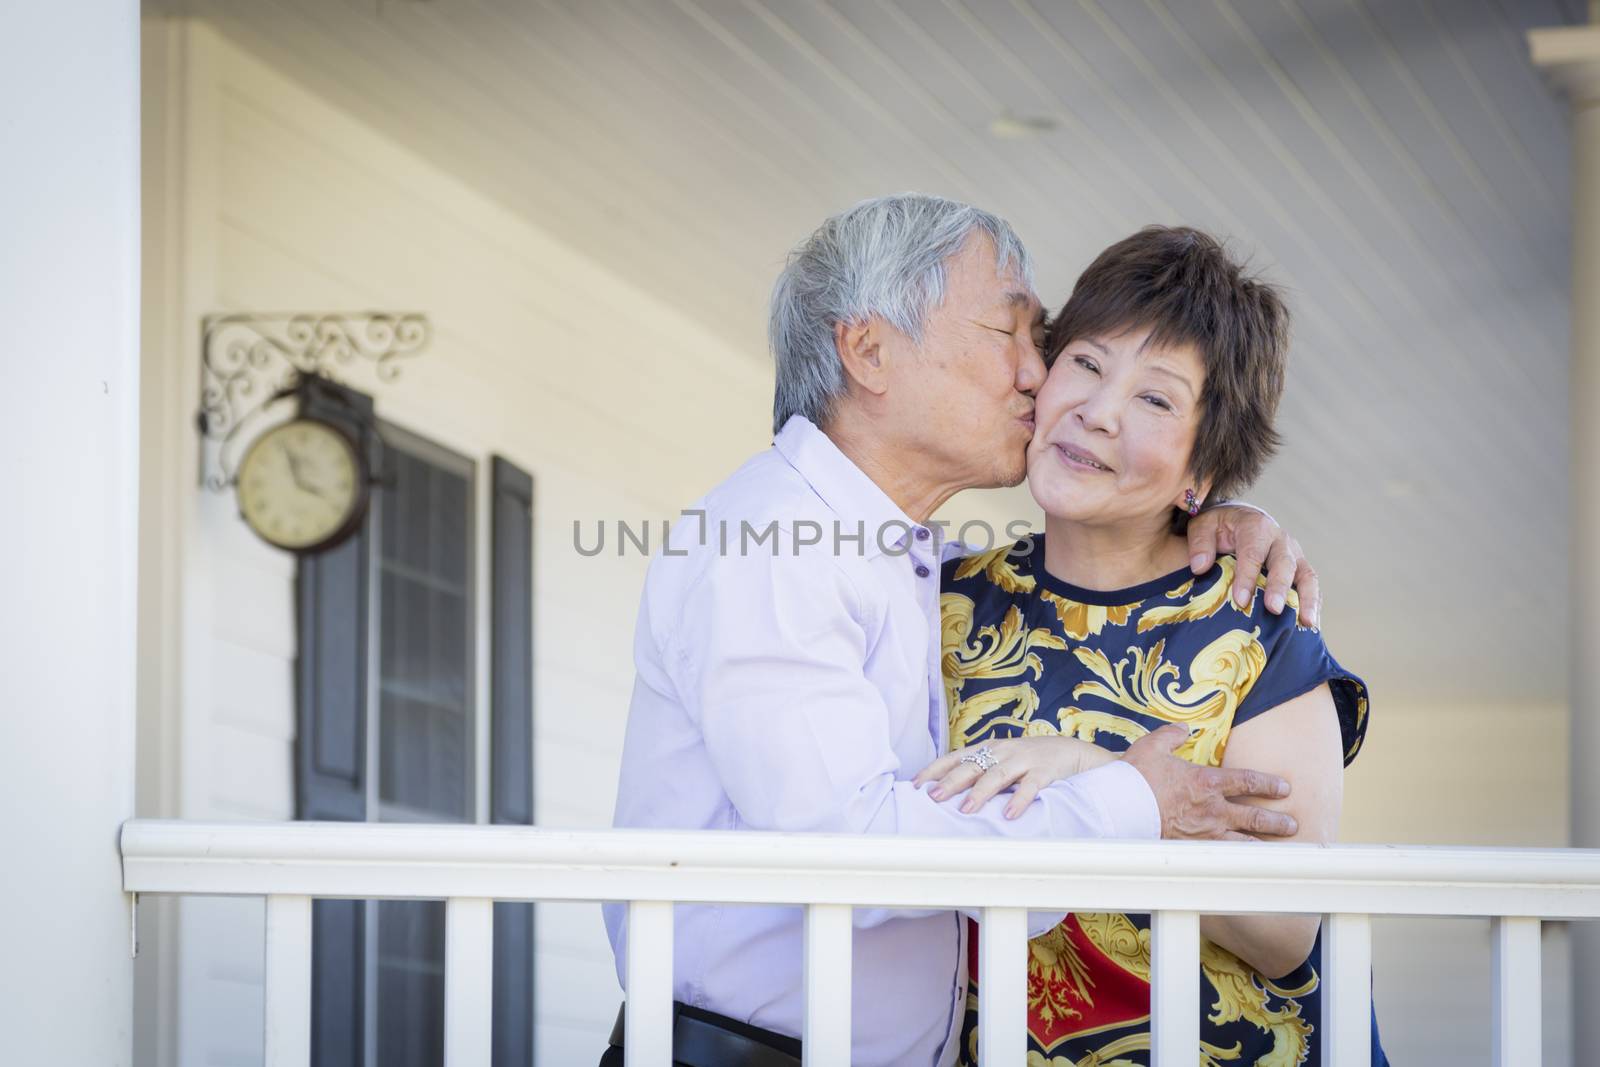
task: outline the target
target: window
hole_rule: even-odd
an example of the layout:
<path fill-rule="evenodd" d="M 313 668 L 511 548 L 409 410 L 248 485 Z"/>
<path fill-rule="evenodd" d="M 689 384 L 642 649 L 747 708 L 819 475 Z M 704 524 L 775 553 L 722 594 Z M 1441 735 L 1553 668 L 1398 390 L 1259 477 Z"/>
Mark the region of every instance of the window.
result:
<path fill-rule="evenodd" d="M 369 734 L 369 819 L 405 822 L 476 822 L 472 772 L 475 761 L 472 522 L 475 470 L 472 461 L 389 425 L 384 425 L 386 484 L 375 494 L 369 520 L 379 531 L 370 551 L 377 656 L 372 666 L 376 695 L 367 705 L 376 727 Z M 367 921 L 377 934 L 367 940 L 365 964 L 370 1009 L 366 1040 L 369 1067 L 430 1067 L 441 1062 L 443 1053 L 444 907 L 440 901 L 368 903 Z"/>
<path fill-rule="evenodd" d="M 531 822 L 531 478 L 496 456 L 488 526 L 478 521 L 480 468 L 474 461 L 391 424 L 372 437 L 370 399 L 342 390 L 338 402 L 307 412 L 367 434 L 381 479 L 362 530 L 338 549 L 301 561 L 299 577 L 299 692 L 296 797 L 301 818 L 444 823 Z M 317 901 L 313 940 L 313 1063 L 330 1067 L 434 1067 L 443 1055 L 444 905 L 437 901 Z M 494 1067 L 531 1063 L 532 923 L 528 905 L 496 907 Z M 488 544 L 493 607 L 489 634 L 477 634 L 480 534 Z M 490 694 L 478 692 L 480 648 L 489 652 Z M 493 782 L 478 783 L 492 765 Z M 493 752 L 479 753 L 482 737 Z"/>

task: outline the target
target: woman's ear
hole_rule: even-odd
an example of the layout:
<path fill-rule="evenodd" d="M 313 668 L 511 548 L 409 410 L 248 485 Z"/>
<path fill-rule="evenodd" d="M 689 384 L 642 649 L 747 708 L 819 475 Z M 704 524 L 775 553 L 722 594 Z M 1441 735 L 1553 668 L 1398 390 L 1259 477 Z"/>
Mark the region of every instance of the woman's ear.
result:
<path fill-rule="evenodd" d="M 1172 502 L 1172 506 L 1181 510 L 1190 511 L 1191 500 L 1188 494 L 1193 493 L 1193 502 L 1196 508 L 1205 506 L 1209 498 L 1211 487 L 1213 483 L 1212 479 L 1198 480 L 1191 475 L 1189 480 L 1181 487 Z"/>
<path fill-rule="evenodd" d="M 888 359 L 881 342 L 882 325 L 874 319 L 856 323 L 837 323 L 834 330 L 835 346 L 845 374 L 857 386 L 874 395 L 882 395 L 888 387 Z"/>

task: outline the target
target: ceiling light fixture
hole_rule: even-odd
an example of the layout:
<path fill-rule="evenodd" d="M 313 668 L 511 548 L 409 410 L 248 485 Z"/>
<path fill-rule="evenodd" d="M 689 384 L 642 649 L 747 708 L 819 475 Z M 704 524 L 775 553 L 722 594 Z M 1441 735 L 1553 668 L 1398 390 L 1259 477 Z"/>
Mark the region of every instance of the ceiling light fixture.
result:
<path fill-rule="evenodd" d="M 1060 124 L 1056 118 L 1044 115 L 1018 116 L 1007 110 L 990 121 L 988 128 L 991 135 L 997 138 L 1010 140 L 1036 137 L 1055 130 Z"/>

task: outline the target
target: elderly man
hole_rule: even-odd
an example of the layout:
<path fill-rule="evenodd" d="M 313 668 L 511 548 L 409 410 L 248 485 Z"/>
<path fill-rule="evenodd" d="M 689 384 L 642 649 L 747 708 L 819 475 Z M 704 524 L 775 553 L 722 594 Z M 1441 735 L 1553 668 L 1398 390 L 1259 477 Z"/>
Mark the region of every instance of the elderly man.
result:
<path fill-rule="evenodd" d="M 1204 770 L 1169 755 L 1184 730 L 1170 727 L 1135 742 L 1122 760 L 1046 787 L 1018 819 L 1003 816 L 1003 797 L 964 815 L 957 800 L 936 801 L 911 779 L 947 745 L 938 626 L 940 547 L 928 520 L 956 491 L 1020 483 L 1033 426 L 1033 394 L 1047 374 L 1035 341 L 1043 317 L 1025 250 L 1004 220 L 969 206 L 933 197 L 904 195 L 865 202 L 827 221 L 794 253 L 775 288 L 769 329 L 776 365 L 775 442 L 704 497 L 649 568 L 635 639 L 637 678 L 627 727 L 615 821 L 618 827 L 1048 838 L 1214 837 L 1293 832 L 1289 817 L 1228 798 L 1284 795 L 1287 783 L 1255 772 Z M 690 1067 L 798 1063 L 803 1010 L 801 909 L 707 904 L 675 908 L 675 1060 Z M 853 1064 L 935 1066 L 952 1061 L 964 1000 L 964 924 L 954 912 L 855 912 Z M 1294 544 L 1260 513 L 1207 513 L 1189 526 L 1195 568 L 1204 571 L 1217 550 L 1238 549 L 1241 599 L 1253 594 L 1262 560 L 1272 563 L 1267 603 L 1277 609 L 1299 562 Z M 605 916 L 622 977 L 625 948 L 624 908 L 608 905 Z M 1300 584 L 1306 622 L 1315 617 L 1315 578 L 1304 567 Z M 602 1064 L 622 1063 L 620 1022 Z"/>

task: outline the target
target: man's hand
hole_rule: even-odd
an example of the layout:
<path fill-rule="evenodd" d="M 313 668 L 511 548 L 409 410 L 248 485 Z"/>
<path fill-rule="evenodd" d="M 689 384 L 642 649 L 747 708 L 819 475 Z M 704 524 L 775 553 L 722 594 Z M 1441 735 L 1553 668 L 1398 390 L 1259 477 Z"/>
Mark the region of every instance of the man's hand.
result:
<path fill-rule="evenodd" d="M 1289 796 L 1290 784 L 1279 777 L 1250 770 L 1199 767 L 1171 754 L 1189 735 L 1182 725 L 1167 725 L 1137 740 L 1122 757 L 1143 775 L 1155 795 L 1160 813 L 1163 838 L 1251 840 L 1260 836 L 1291 836 L 1299 829 L 1294 819 L 1285 813 L 1233 802 L 1228 798 L 1246 796 L 1277 798 Z"/>
<path fill-rule="evenodd" d="M 1192 570 L 1199 575 L 1211 567 L 1218 553 L 1233 553 L 1237 561 L 1232 593 L 1234 600 L 1241 608 L 1248 608 L 1264 565 L 1268 574 L 1264 605 L 1274 614 L 1282 613 L 1291 584 L 1298 595 L 1298 618 L 1300 625 L 1320 629 L 1321 601 L 1317 575 L 1302 553 L 1299 543 L 1266 515 L 1247 507 L 1223 504 L 1189 519 L 1188 538 Z"/>

